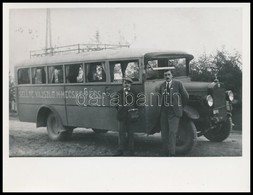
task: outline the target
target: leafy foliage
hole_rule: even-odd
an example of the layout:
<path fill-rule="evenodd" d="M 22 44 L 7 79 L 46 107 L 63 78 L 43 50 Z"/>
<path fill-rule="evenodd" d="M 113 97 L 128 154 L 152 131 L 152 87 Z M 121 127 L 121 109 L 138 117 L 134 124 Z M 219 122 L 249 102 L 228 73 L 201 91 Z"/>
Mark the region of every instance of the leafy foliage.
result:
<path fill-rule="evenodd" d="M 10 100 L 15 100 L 15 95 L 14 80 L 12 78 L 12 77 L 9 72 L 9 100 L 12 101 Z"/>
<path fill-rule="evenodd" d="M 11 102 L 14 101 L 15 101 L 15 95 L 16 97 L 15 90 L 15 86 L 14 81 L 9 71 L 9 108 L 11 111 Z"/>
<path fill-rule="evenodd" d="M 198 58 L 199 59 L 193 61 L 191 65 L 191 70 L 192 80 L 195 81 L 201 81 L 210 82 L 214 81 L 214 80 L 217 75 L 218 80 L 223 83 L 224 83 L 226 91 L 227 90 L 232 90 L 234 94 L 236 99 L 240 102 L 241 102 L 242 96 L 242 72 L 241 68 L 242 68 L 241 56 L 238 52 L 233 55 L 223 49 L 221 50 L 217 50 L 215 54 L 212 54 L 208 55 L 204 54 Z"/>

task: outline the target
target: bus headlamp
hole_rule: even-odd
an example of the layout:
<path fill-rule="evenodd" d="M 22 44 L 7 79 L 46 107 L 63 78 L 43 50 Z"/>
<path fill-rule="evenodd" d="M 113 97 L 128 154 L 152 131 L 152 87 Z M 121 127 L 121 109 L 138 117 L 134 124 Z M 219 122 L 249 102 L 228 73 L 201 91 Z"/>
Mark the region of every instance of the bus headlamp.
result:
<path fill-rule="evenodd" d="M 209 107 L 212 107 L 213 105 L 213 97 L 211 95 L 207 95 L 206 98 L 207 103 Z"/>
<path fill-rule="evenodd" d="M 228 91 L 226 91 L 227 99 L 232 102 L 234 99 L 234 95 L 232 91 L 230 90 Z"/>

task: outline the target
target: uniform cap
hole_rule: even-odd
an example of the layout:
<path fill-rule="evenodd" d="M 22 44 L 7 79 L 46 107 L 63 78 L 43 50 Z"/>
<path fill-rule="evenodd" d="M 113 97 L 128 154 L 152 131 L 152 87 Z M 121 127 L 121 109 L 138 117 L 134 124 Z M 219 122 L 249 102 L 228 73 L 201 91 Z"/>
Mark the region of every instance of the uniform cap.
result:
<path fill-rule="evenodd" d="M 124 80 L 129 82 L 132 83 L 133 83 L 133 80 L 132 79 L 128 77 L 124 77 L 123 80 L 124 82 Z"/>

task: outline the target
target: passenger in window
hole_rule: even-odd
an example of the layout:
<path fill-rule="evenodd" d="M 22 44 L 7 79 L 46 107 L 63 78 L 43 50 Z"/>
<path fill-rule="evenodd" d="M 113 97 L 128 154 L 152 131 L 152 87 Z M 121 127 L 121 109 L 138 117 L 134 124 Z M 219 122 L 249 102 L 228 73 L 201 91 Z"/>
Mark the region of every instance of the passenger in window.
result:
<path fill-rule="evenodd" d="M 44 68 L 34 68 L 33 71 L 33 76 L 34 74 L 32 81 L 33 84 L 41 84 L 46 83 L 46 74 Z"/>
<path fill-rule="evenodd" d="M 52 83 L 63 83 L 63 72 L 61 68 L 57 68 L 59 69 L 55 68 L 53 74 L 53 78 Z"/>
<path fill-rule="evenodd" d="M 113 68 L 112 70 L 111 68 L 111 74 L 112 76 L 111 81 L 114 82 L 121 82 L 122 80 L 122 72 L 120 64 L 115 64 Z"/>
<path fill-rule="evenodd" d="M 37 69 L 35 70 L 35 74 L 34 83 L 37 84 L 42 84 L 42 70 L 41 69 Z"/>
<path fill-rule="evenodd" d="M 106 76 L 104 71 L 102 65 L 97 65 L 96 67 L 96 71 L 94 75 L 93 79 L 96 83 L 96 81 L 99 82 L 105 82 L 106 80 Z"/>
<path fill-rule="evenodd" d="M 106 80 L 106 75 L 104 70 L 102 66 L 103 65 L 99 65 L 93 66 L 95 65 L 90 65 L 90 70 L 88 76 L 88 82 L 105 82 Z"/>
<path fill-rule="evenodd" d="M 58 74 L 59 76 L 59 70 L 58 69 L 54 69 L 53 82 L 54 83 L 59 83 L 59 79 Z"/>
<path fill-rule="evenodd" d="M 126 72 L 125 70 L 125 74 L 127 77 L 131 77 L 133 81 L 139 81 L 139 69 L 138 62 L 129 62 L 127 65 Z"/>
<path fill-rule="evenodd" d="M 79 72 L 77 78 L 76 78 L 78 83 L 82 83 L 83 81 L 83 70 L 81 65 L 79 68 Z"/>
<path fill-rule="evenodd" d="M 59 83 L 63 83 L 63 71 L 61 67 L 58 71 L 58 81 Z"/>
<path fill-rule="evenodd" d="M 49 67 L 48 70 L 48 79 L 49 83 L 54 83 L 54 67 Z"/>

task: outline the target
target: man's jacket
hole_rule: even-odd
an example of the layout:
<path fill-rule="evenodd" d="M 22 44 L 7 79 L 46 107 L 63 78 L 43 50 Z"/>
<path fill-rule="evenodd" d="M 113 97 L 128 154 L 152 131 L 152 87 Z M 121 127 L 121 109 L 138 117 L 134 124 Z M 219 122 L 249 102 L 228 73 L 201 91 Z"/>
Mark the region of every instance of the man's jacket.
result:
<path fill-rule="evenodd" d="M 159 92 L 160 94 L 162 107 L 168 107 L 173 108 L 174 112 L 177 117 L 182 117 L 183 113 L 183 109 L 184 107 L 187 103 L 189 99 L 189 95 L 185 88 L 181 82 L 177 80 L 172 80 L 172 83 L 170 88 L 168 90 L 166 87 L 166 82 L 162 83 L 160 87 Z M 166 92 L 168 92 L 169 93 L 166 98 Z"/>
<path fill-rule="evenodd" d="M 117 112 L 117 118 L 119 121 L 123 121 L 128 119 L 128 110 L 133 108 L 137 108 L 136 101 L 137 96 L 136 92 L 131 89 L 129 90 L 127 96 L 125 93 L 124 89 L 119 90 L 117 93 L 119 100 L 119 104 L 120 105 L 116 106 Z"/>

